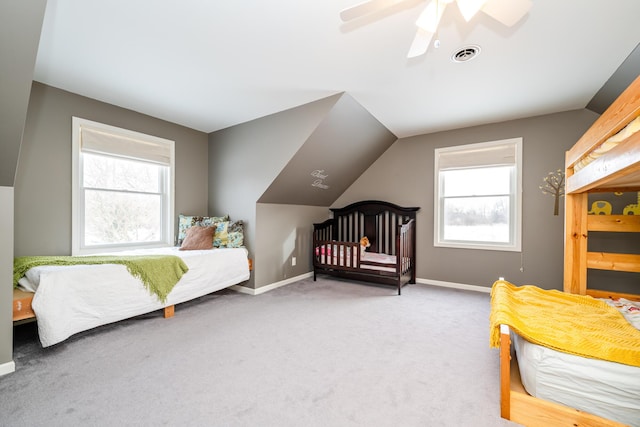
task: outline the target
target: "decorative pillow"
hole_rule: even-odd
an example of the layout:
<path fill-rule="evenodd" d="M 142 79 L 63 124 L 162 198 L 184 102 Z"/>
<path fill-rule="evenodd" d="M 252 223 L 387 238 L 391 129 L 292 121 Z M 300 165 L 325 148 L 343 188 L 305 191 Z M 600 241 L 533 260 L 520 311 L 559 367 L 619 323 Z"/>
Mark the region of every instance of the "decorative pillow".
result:
<path fill-rule="evenodd" d="M 229 221 L 217 222 L 215 229 L 215 233 L 213 237 L 213 247 L 226 247 L 228 240 L 228 229 Z"/>
<path fill-rule="evenodd" d="M 244 246 L 244 226 L 243 221 L 239 220 L 240 221 L 233 221 L 229 222 L 227 227 L 228 241 L 226 247 L 229 248 L 236 248 Z"/>
<path fill-rule="evenodd" d="M 213 246 L 223 248 L 234 248 L 243 247 L 244 243 L 244 226 L 243 221 L 225 221 L 217 224 L 214 236 Z"/>
<path fill-rule="evenodd" d="M 216 223 L 225 221 L 229 221 L 229 214 L 219 217 L 189 216 L 180 214 L 179 217 L 178 231 L 178 235 L 177 244 L 181 245 L 186 235 L 187 229 L 195 225 L 204 226 L 212 226 Z"/>
<path fill-rule="evenodd" d="M 212 249 L 213 236 L 215 232 L 215 227 L 203 226 L 193 226 L 187 229 L 185 237 L 179 249 L 180 250 L 191 250 Z"/>

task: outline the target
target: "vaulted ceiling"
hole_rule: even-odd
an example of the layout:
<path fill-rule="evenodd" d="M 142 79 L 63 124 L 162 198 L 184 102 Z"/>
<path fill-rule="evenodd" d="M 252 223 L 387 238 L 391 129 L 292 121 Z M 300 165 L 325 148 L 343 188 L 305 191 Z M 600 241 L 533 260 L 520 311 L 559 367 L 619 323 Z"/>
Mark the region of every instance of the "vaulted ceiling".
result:
<path fill-rule="evenodd" d="M 534 0 L 529 14 L 509 29 L 481 12 L 466 24 L 455 5 L 446 8 L 439 30 L 440 48 L 432 47 L 420 58 L 407 59 L 406 55 L 415 33 L 415 21 L 427 2 L 423 0 L 398 0 L 396 5 L 373 16 L 346 24 L 340 21 L 339 12 L 361 0 L 200 1 L 48 0 L 33 78 L 40 82 L 206 132 L 212 132 L 345 91 L 397 137 L 401 137 L 586 107 L 640 41 L 640 0 Z M 466 63 L 453 63 L 450 55 L 470 43 L 481 47 L 480 55 Z"/>

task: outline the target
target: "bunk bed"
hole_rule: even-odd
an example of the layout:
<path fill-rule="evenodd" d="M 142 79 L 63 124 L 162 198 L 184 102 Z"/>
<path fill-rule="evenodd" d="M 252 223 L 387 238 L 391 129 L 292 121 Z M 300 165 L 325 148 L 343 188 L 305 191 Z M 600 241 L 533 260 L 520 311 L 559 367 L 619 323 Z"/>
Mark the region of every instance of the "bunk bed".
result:
<path fill-rule="evenodd" d="M 315 281 L 318 273 L 367 282 L 395 286 L 399 296 L 403 285 L 416 282 L 416 259 L 415 255 L 416 241 L 416 213 L 419 207 L 402 207 L 389 202 L 369 200 L 354 203 L 342 208 L 330 208 L 333 217 L 321 223 L 314 224 L 313 239 L 313 276 Z M 363 247 L 361 240 L 369 245 Z"/>
<path fill-rule="evenodd" d="M 640 254 L 607 253 L 590 251 L 587 243 L 589 234 L 599 232 L 640 233 L 640 215 L 588 215 L 588 194 L 595 192 L 623 192 L 640 191 L 640 132 L 636 132 L 640 127 L 640 77 L 638 77 L 598 119 L 566 154 L 565 247 L 563 293 L 599 303 L 605 301 L 640 301 L 640 295 L 590 288 L 587 282 L 587 269 L 593 269 L 640 273 Z M 639 388 L 635 386 L 631 399 L 633 407 L 625 406 L 626 417 L 617 417 L 615 405 L 623 405 L 612 398 L 611 416 L 594 415 L 592 407 L 576 409 L 577 405 L 555 402 L 530 395 L 523 385 L 526 373 L 523 364 L 523 352 L 512 349 L 525 342 L 511 327 L 505 324 L 496 325 L 492 320 L 492 338 L 497 326 L 499 330 L 501 389 L 501 416 L 526 426 L 607 426 L 640 425 Z M 566 366 L 573 366 L 592 361 L 597 365 L 589 364 L 586 372 L 598 373 L 597 362 L 603 368 L 627 369 L 620 377 L 627 377 L 637 384 L 640 376 L 640 367 L 559 353 L 561 357 L 570 356 Z M 587 396 L 589 384 L 580 386 L 579 379 L 566 377 L 562 379 L 565 389 L 573 389 Z M 633 339 L 637 342 L 639 332 L 631 327 L 627 331 Z M 541 351 L 556 351 L 544 347 Z M 494 314 L 494 304 L 492 299 L 492 317 Z M 639 350 L 637 345 L 630 350 Z"/>

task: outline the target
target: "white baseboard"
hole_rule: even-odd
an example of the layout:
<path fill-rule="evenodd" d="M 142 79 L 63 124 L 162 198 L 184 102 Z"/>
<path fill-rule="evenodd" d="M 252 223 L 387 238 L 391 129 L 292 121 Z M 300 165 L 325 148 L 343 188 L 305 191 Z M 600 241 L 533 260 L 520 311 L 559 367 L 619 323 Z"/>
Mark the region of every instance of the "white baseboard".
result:
<path fill-rule="evenodd" d="M 15 372 L 15 363 L 14 361 L 10 361 L 2 364 L 0 364 L 0 376 L 2 376 Z"/>
<path fill-rule="evenodd" d="M 310 272 L 297 276 L 264 286 L 262 286 L 256 289 L 238 285 L 231 286 L 230 289 L 242 293 L 252 295 L 258 295 L 272 290 L 307 278 L 313 277 L 313 272 Z"/>
<path fill-rule="evenodd" d="M 478 292 L 491 293 L 491 287 L 486 287 L 482 286 L 465 284 L 450 282 L 435 280 L 427 279 L 423 279 L 417 278 L 416 281 L 417 284 L 422 284 L 436 286 L 466 290 L 474 291 Z"/>
<path fill-rule="evenodd" d="M 313 272 L 309 272 L 307 273 L 264 286 L 260 287 L 256 289 L 238 285 L 231 286 L 229 289 L 242 293 L 252 295 L 258 295 L 272 290 L 304 279 L 313 277 Z M 417 278 L 415 283 L 420 284 L 465 290 L 478 292 L 489 293 L 491 292 L 491 287 L 486 287 L 459 283 Z"/>

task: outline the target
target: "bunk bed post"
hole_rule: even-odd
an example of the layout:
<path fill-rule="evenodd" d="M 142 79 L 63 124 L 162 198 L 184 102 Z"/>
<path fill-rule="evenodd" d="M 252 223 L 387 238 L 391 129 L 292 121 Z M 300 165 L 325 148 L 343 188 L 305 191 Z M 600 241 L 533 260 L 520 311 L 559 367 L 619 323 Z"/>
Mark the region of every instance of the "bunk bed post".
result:
<path fill-rule="evenodd" d="M 588 193 L 579 193 L 577 194 L 567 194 L 565 201 L 565 242 L 564 265 L 564 283 L 563 288 L 565 292 L 582 295 L 586 294 L 587 268 L 587 227 Z"/>
<path fill-rule="evenodd" d="M 500 389 L 501 401 L 500 405 L 502 418 L 509 420 L 511 419 L 510 396 L 511 386 L 510 382 L 511 376 L 510 370 L 511 358 L 511 346 L 510 331 L 508 325 L 500 325 Z"/>

